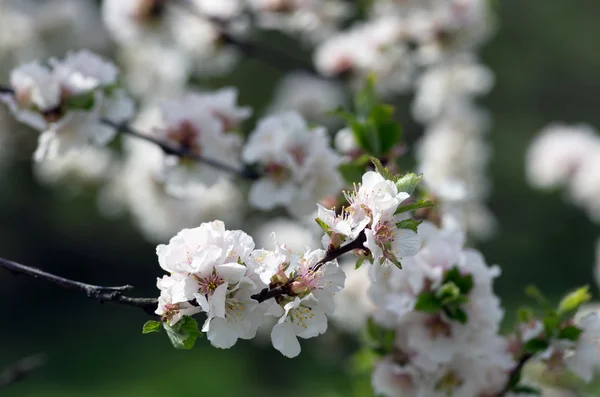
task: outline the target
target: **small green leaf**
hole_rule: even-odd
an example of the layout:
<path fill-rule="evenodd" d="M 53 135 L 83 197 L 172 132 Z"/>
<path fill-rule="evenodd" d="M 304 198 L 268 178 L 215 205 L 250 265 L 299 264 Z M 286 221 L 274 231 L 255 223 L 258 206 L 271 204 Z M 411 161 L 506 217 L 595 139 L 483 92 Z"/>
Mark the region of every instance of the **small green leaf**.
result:
<path fill-rule="evenodd" d="M 536 286 L 532 285 L 531 285 L 527 287 L 526 286 L 525 292 L 528 296 L 534 299 L 541 305 L 544 307 L 548 308 L 549 306 L 548 300 L 545 296 Z"/>
<path fill-rule="evenodd" d="M 444 307 L 444 311 L 448 318 L 459 322 L 462 324 L 466 324 L 468 320 L 468 316 L 466 312 L 462 309 L 458 307 L 454 307 L 453 305 L 449 305 L 449 306 Z"/>
<path fill-rule="evenodd" d="M 331 236 L 331 232 L 332 233 L 329 226 L 323 221 L 320 218 L 316 218 L 315 220 L 316 222 L 323 230 L 327 235 Z"/>
<path fill-rule="evenodd" d="M 341 164 L 338 169 L 343 178 L 345 182 L 349 184 L 358 183 L 361 181 L 362 177 L 365 172 L 365 165 L 360 165 L 353 162 L 349 163 Z"/>
<path fill-rule="evenodd" d="M 392 118 L 394 109 L 391 105 L 379 104 L 372 108 L 369 114 L 368 120 L 375 126 L 379 140 L 378 147 L 381 155 L 385 155 L 395 146 L 400 142 L 402 136 L 400 124 Z"/>
<path fill-rule="evenodd" d="M 366 118 L 370 113 L 372 108 L 376 105 L 377 101 L 376 88 L 375 90 L 376 82 L 376 78 L 374 74 L 370 74 L 366 79 L 364 87 L 356 93 L 354 100 L 355 109 L 358 115 Z"/>
<path fill-rule="evenodd" d="M 350 360 L 351 370 L 354 374 L 366 374 L 371 372 L 373 367 L 375 363 L 378 359 L 378 355 L 374 354 L 373 350 L 366 348 L 362 348 L 352 355 Z"/>
<path fill-rule="evenodd" d="M 515 386 L 515 387 L 511 389 L 514 393 L 521 394 L 541 395 L 541 390 L 538 389 L 533 387 L 522 385 L 518 386 Z"/>
<path fill-rule="evenodd" d="M 87 92 L 67 97 L 65 100 L 65 107 L 70 110 L 90 110 L 94 107 L 95 103 L 95 96 L 94 92 Z"/>
<path fill-rule="evenodd" d="M 582 330 L 576 326 L 570 325 L 563 328 L 559 331 L 558 338 L 560 339 L 564 339 L 573 341 L 577 341 L 582 332 Z"/>
<path fill-rule="evenodd" d="M 524 344 L 523 349 L 526 353 L 533 354 L 539 353 L 544 351 L 549 347 L 549 343 L 546 340 L 542 339 L 534 339 L 530 340 Z"/>
<path fill-rule="evenodd" d="M 434 314 L 440 312 L 443 307 L 440 297 L 439 299 L 433 292 L 423 292 L 418 295 L 415 305 L 415 310 L 427 313 Z"/>
<path fill-rule="evenodd" d="M 569 317 L 575 314 L 581 305 L 587 302 L 591 299 L 591 295 L 589 292 L 589 286 L 585 286 L 575 290 L 568 294 L 563 298 L 559 304 L 558 313 L 562 318 Z"/>
<path fill-rule="evenodd" d="M 365 260 L 365 258 L 358 258 L 355 265 L 355 269 L 359 269 L 361 267 Z"/>
<path fill-rule="evenodd" d="M 156 321 L 150 320 L 145 323 L 143 327 L 142 333 L 145 334 L 156 332 L 159 332 L 161 328 L 162 323 L 160 321 Z"/>
<path fill-rule="evenodd" d="M 387 180 L 394 181 L 395 179 L 394 175 L 385 167 L 384 167 L 379 159 L 371 156 L 371 160 L 376 170 L 383 178 Z"/>
<path fill-rule="evenodd" d="M 395 181 L 398 191 L 402 191 L 412 195 L 416 188 L 422 180 L 423 177 L 422 174 L 418 175 L 413 173 L 407 173 Z"/>
<path fill-rule="evenodd" d="M 444 276 L 444 283 L 453 282 L 459 289 L 462 295 L 468 295 L 472 289 L 474 285 L 473 278 L 471 274 L 462 274 L 457 266 L 456 266 L 449 270 L 448 270 Z"/>
<path fill-rule="evenodd" d="M 395 214 L 398 214 L 410 211 L 413 211 L 418 209 L 431 207 L 435 204 L 429 200 L 421 200 L 408 204 L 399 206 L 395 212 Z"/>
<path fill-rule="evenodd" d="M 414 219 L 410 218 L 409 218 L 396 223 L 396 227 L 399 229 L 408 229 L 417 232 L 418 227 L 422 222 L 423 221 L 418 221 Z"/>
<path fill-rule="evenodd" d="M 543 319 L 544 330 L 548 336 L 552 336 L 556 334 L 558 330 L 560 324 L 560 320 L 556 312 L 554 311 L 549 311 L 551 312 L 547 313 Z"/>
<path fill-rule="evenodd" d="M 166 322 L 162 324 L 166 331 L 171 342 L 176 349 L 183 349 L 188 350 L 194 347 L 197 338 L 202 335 L 198 329 L 197 322 L 192 317 L 184 316 L 180 321 L 173 326 L 169 326 Z"/>
<path fill-rule="evenodd" d="M 533 320 L 535 319 L 535 315 L 532 309 L 528 307 L 522 307 L 518 309 L 517 316 L 519 322 L 522 323 L 528 323 Z"/>

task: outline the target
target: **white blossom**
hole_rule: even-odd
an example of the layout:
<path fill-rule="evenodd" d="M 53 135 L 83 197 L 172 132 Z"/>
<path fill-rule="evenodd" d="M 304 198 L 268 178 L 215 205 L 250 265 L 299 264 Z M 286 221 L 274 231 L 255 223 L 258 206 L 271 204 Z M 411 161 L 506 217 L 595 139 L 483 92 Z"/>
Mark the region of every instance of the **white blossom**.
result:
<path fill-rule="evenodd" d="M 341 159 L 330 147 L 326 133 L 323 128 L 310 129 L 302 117 L 296 113 L 291 112 L 267 117 L 259 122 L 256 128 L 252 133 L 242 153 L 242 157 L 245 162 L 259 164 L 266 175 L 252 184 L 249 195 L 249 203 L 256 208 L 263 210 L 271 210 L 278 206 L 284 206 L 294 215 L 299 217 L 311 213 L 314 209 L 313 203 L 326 196 L 336 194 L 342 189 L 342 180 L 337 168 Z"/>
<path fill-rule="evenodd" d="M 48 67 L 36 62 L 27 63 L 11 72 L 11 85 L 15 95 L 3 95 L 0 99 L 7 103 L 17 118 L 42 132 L 39 138 L 39 144 L 34 156 L 37 161 L 62 155 L 72 150 L 76 150 L 92 144 L 104 145 L 112 139 L 117 131 L 100 120 L 106 119 L 118 124 L 131 117 L 134 109 L 132 100 L 126 96 L 121 89 L 115 88 L 118 72 L 117 67 L 87 50 L 68 54 L 63 60 L 51 59 Z"/>

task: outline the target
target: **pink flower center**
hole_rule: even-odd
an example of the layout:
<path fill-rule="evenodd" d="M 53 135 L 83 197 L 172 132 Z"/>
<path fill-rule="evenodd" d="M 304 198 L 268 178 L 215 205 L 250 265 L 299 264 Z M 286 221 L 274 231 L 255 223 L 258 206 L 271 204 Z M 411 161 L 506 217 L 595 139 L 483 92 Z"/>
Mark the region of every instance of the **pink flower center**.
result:
<path fill-rule="evenodd" d="M 201 294 L 206 295 L 212 295 L 217 288 L 224 282 L 222 278 L 217 275 L 214 271 L 209 277 L 201 278 L 197 277 L 197 281 L 199 286 L 199 290 Z"/>
<path fill-rule="evenodd" d="M 443 337 L 449 338 L 451 335 L 451 329 L 450 325 L 443 321 L 439 315 L 435 315 L 437 316 L 432 316 L 426 320 L 425 325 L 429 331 L 431 339 L 437 339 Z"/>
<path fill-rule="evenodd" d="M 167 139 L 172 142 L 175 143 L 185 150 L 197 154 L 201 154 L 202 148 L 198 142 L 198 137 L 200 133 L 192 124 L 192 123 L 186 120 L 181 122 L 177 128 L 171 128 L 167 130 Z"/>

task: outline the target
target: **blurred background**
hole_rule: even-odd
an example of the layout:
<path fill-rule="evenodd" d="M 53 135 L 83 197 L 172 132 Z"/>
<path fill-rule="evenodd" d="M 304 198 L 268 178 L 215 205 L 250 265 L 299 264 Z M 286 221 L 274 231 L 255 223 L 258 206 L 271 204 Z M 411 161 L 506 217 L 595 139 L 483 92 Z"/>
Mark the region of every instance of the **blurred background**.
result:
<path fill-rule="evenodd" d="M 494 152 L 489 169 L 494 189 L 488 204 L 498 220 L 499 231 L 489 240 L 477 244 L 489 263 L 500 265 L 503 273 L 495 288 L 509 310 L 505 323 L 509 325 L 515 320 L 510 311 L 526 299 L 522 289 L 532 282 L 554 299 L 567 290 L 583 284 L 595 285 L 593 270 L 599 228 L 579 209 L 566 203 L 561 192 L 540 193 L 525 183 L 524 160 L 528 144 L 536 133 L 551 121 L 581 122 L 600 127 L 600 57 L 593 39 L 600 31 L 597 21 L 600 4 L 585 2 L 561 2 L 525 3 L 514 0 L 494 1 L 494 9 L 498 19 L 497 33 L 481 50 L 482 61 L 494 72 L 497 81 L 492 92 L 481 101 L 494 119 L 489 138 Z M 109 304 L 102 304 L 42 282 L 0 271 L 0 300 L 4 309 L 3 325 L 0 329 L 0 369 L 33 353 L 44 353 L 49 361 L 25 380 L 0 393 L 4 396 L 112 396 L 116 397 L 185 395 L 198 396 L 278 395 L 369 396 L 367 387 L 359 388 L 346 362 L 357 342 L 335 329 L 319 338 L 303 342 L 303 353 L 291 362 L 273 349 L 268 343 L 241 341 L 231 350 L 217 350 L 202 339 L 193 351 L 175 351 L 163 334 L 142 336 L 141 327 L 148 318 L 141 310 Z M 36 146 L 36 136 L 3 113 L 2 146 L 8 149 L 0 171 L 0 256 L 77 280 L 102 285 L 134 284 L 134 295 L 156 296 L 155 281 L 159 273 L 154 244 L 146 240 L 129 217 L 105 218 L 97 209 L 98 185 L 88 184 L 73 191 L 64 184 L 45 186 L 34 175 L 31 156 Z M 239 88 L 239 103 L 252 106 L 258 115 L 267 105 L 282 71 L 259 61 L 243 58 L 230 74 L 198 81 L 205 89 L 231 85 Z M 404 124 L 406 141 L 417 141 L 422 129 L 408 118 L 408 100 L 398 99 L 397 115 Z M 260 39 L 287 49 L 298 48 L 281 34 L 267 33 Z M 0 43 L 13 33 L 0 28 Z M 0 58 L 1 69 L 8 69 L 11 61 Z M 60 56 L 69 48 L 57 48 L 55 55 Z M 109 46 L 103 53 L 112 54 Z"/>

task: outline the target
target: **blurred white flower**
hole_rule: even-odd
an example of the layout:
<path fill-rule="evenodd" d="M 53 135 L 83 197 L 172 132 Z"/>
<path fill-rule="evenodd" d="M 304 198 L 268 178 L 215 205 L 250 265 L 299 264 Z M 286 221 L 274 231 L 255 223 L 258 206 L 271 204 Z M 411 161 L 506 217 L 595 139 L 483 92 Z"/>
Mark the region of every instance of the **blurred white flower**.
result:
<path fill-rule="evenodd" d="M 314 203 L 326 196 L 339 193 L 343 186 L 342 180 L 337 168 L 340 162 L 339 156 L 331 149 L 325 129 L 321 127 L 311 129 L 298 113 L 289 112 L 267 117 L 259 121 L 257 127 L 251 134 L 242 154 L 243 160 L 247 163 L 260 165 L 266 176 L 253 183 L 249 195 L 249 203 L 256 208 L 263 210 L 271 210 L 278 206 L 284 206 L 297 218 L 315 211 Z"/>

